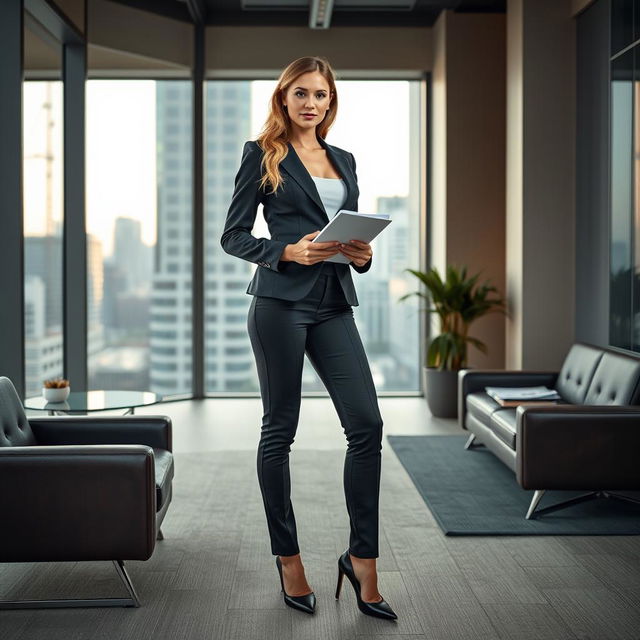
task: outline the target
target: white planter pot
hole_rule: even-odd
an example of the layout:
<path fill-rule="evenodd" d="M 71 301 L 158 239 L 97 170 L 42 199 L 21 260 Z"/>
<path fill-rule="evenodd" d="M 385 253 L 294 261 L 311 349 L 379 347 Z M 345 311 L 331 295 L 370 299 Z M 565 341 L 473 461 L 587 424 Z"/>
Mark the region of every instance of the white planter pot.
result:
<path fill-rule="evenodd" d="M 47 401 L 51 403 L 55 403 L 64 402 L 68 397 L 70 392 L 70 388 L 69 386 L 61 388 L 47 388 L 43 387 L 42 392 L 43 396 Z"/>

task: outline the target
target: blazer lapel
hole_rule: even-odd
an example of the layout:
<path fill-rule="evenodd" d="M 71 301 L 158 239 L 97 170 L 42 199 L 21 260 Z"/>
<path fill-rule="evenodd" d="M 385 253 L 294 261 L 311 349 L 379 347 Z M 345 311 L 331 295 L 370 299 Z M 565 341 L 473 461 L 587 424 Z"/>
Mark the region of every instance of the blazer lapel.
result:
<path fill-rule="evenodd" d="M 328 216 L 316 187 L 316 184 L 289 141 L 288 146 L 289 150 L 286 157 L 280 162 L 280 166 L 292 177 L 317 205 L 321 210 L 328 222 Z M 322 138 L 317 137 L 319 143 L 324 147 L 331 162 L 345 182 L 347 193 L 343 208 L 348 208 L 353 190 L 353 179 L 352 174 L 347 162 L 340 153 L 335 152 Z"/>

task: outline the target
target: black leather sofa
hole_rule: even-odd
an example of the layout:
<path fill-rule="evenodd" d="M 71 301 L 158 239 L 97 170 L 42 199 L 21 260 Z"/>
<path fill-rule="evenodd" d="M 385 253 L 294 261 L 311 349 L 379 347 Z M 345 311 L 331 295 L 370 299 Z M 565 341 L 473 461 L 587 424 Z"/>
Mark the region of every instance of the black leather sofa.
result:
<path fill-rule="evenodd" d="M 491 370 L 462 369 L 458 375 L 458 418 L 461 427 L 471 432 L 465 446 L 468 450 L 479 444 L 485 445 L 504 463 L 515 472 L 518 482 L 523 488 L 535 491 L 526 518 L 595 497 L 615 497 L 636 502 L 633 496 L 613 494 L 612 490 L 633 492 L 640 489 L 640 465 L 637 460 L 640 449 L 640 385 L 640 357 L 579 342 L 572 345 L 559 371 Z M 504 386 L 517 387 L 539 385 L 555 388 L 563 399 L 555 406 L 520 406 L 513 408 L 504 408 L 485 393 L 484 386 Z M 535 511 L 546 490 L 587 490 L 588 494 Z"/>
<path fill-rule="evenodd" d="M 129 594 L 128 598 L 36 600 L 0 601 L 0 608 L 31 608 L 105 606 L 139 606 L 140 602 L 124 565 L 124 560 L 147 560 L 153 554 L 156 539 L 162 539 L 161 526 L 171 501 L 174 466 L 172 451 L 172 425 L 169 417 L 136 415 L 111 417 L 68 416 L 27 418 L 15 387 L 7 377 L 0 378 L 0 563 L 55 561 L 111 560 Z"/>

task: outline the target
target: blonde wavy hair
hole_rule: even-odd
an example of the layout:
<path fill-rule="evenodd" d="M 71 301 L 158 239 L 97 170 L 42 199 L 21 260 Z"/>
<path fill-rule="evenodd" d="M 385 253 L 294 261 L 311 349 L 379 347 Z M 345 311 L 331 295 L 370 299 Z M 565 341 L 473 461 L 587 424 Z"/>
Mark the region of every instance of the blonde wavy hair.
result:
<path fill-rule="evenodd" d="M 323 120 L 316 126 L 316 134 L 324 140 L 337 115 L 338 98 L 336 89 L 334 72 L 326 58 L 321 56 L 304 56 L 293 61 L 282 71 L 270 100 L 270 107 L 267 119 L 256 141 L 263 151 L 261 166 L 264 170 L 259 187 L 266 191 L 266 185 L 270 184 L 273 189 L 271 193 L 275 193 L 279 187 L 284 181 L 279 170 L 279 164 L 288 152 L 287 144 L 291 138 L 292 128 L 291 120 L 283 104 L 283 98 L 289 88 L 296 79 L 303 74 L 317 71 L 321 73 L 329 85 L 329 90 L 332 97 L 330 109 Z"/>

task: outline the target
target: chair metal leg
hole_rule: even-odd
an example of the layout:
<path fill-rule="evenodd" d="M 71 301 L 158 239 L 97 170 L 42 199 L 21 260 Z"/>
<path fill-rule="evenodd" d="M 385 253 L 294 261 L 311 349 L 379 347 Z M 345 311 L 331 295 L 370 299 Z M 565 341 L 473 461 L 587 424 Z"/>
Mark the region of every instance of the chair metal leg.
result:
<path fill-rule="evenodd" d="M 532 515 L 543 496 L 546 490 L 536 490 L 533 497 L 526 515 L 526 520 L 531 519 Z"/>
<path fill-rule="evenodd" d="M 470 435 L 464 446 L 464 449 L 467 450 L 473 447 L 475 442 L 476 436 L 475 434 L 470 434 Z"/>
<path fill-rule="evenodd" d="M 130 606 L 140 607 L 140 601 L 136 591 L 128 573 L 124 565 L 124 561 L 118 560 L 113 562 L 115 567 L 118 574 L 125 586 L 130 595 L 132 605 L 128 605 Z"/>
<path fill-rule="evenodd" d="M 0 601 L 0 610 L 15 609 L 34 609 L 67 608 L 104 607 L 140 607 L 140 602 L 137 594 L 129 576 L 125 569 L 123 561 L 112 561 L 119 576 L 126 588 L 129 594 L 130 598 L 100 598 L 76 599 L 31 600 Z"/>

